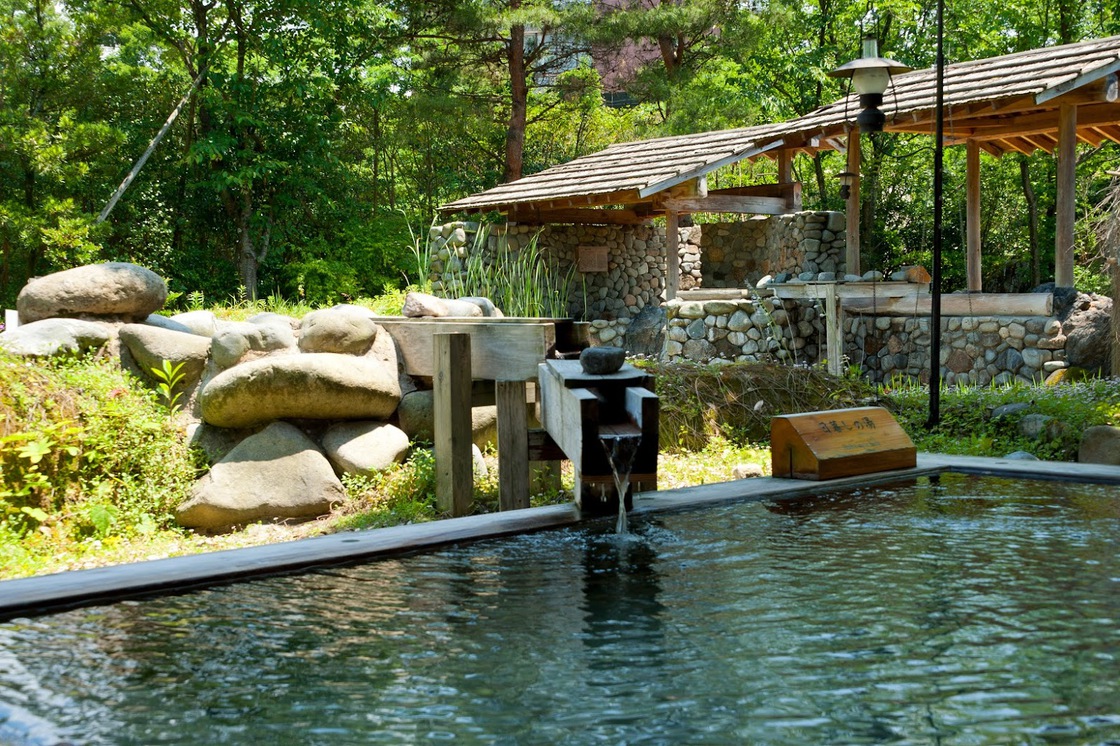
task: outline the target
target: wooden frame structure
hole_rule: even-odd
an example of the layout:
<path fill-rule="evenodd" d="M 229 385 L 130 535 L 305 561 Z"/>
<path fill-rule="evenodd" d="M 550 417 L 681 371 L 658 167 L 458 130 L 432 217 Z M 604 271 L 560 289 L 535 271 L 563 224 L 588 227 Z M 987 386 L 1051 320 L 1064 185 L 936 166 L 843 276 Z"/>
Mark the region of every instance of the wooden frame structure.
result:
<path fill-rule="evenodd" d="M 833 149 L 847 153 L 848 170 L 859 175 L 860 143 L 854 119 L 859 112 L 858 96 L 853 95 L 788 122 L 620 144 L 440 207 L 442 213 L 500 211 L 512 222 L 539 224 L 640 224 L 662 215 L 667 222 L 666 297 L 675 297 L 678 285 L 677 236 L 678 215 L 696 212 L 778 214 L 800 210 L 800 185 L 792 181 L 792 156 Z M 1107 140 L 1120 143 L 1120 36 L 947 65 L 945 72 L 945 144 L 967 146 L 968 290 L 980 291 L 980 152 L 997 157 L 1012 152 L 1029 154 L 1039 149 L 1058 155 L 1055 283 L 1072 287 L 1076 146 L 1080 142 L 1096 146 Z M 935 70 L 931 68 L 896 76 L 882 106 L 887 116 L 885 131 L 934 135 Z M 708 190 L 706 175 L 725 165 L 760 158 L 775 160 L 778 174 L 776 183 L 740 189 Z M 859 272 L 859 182 L 856 178 L 847 203 L 847 265 L 850 272 Z"/>

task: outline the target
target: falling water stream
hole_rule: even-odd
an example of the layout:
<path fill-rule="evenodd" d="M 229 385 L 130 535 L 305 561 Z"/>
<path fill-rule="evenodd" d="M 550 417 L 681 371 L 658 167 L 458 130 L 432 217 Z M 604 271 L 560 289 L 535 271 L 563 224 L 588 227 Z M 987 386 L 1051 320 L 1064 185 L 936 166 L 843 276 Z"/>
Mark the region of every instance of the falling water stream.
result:
<path fill-rule="evenodd" d="M 618 517 L 616 525 L 616 533 L 623 534 L 628 533 L 628 522 L 625 501 L 625 497 L 629 489 L 631 473 L 634 459 L 641 440 L 641 434 L 623 434 L 614 433 L 600 435 L 600 439 L 607 454 L 612 470 L 613 477 L 619 500 Z"/>

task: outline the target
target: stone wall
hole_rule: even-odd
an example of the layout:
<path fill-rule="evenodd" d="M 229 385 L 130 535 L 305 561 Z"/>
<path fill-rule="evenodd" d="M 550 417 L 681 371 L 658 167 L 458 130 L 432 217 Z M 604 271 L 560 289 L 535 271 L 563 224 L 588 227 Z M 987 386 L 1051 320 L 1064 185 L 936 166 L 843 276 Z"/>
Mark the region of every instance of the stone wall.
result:
<path fill-rule="evenodd" d="M 1012 381 L 1037 382 L 1067 366 L 1061 322 L 1057 318 L 1040 316 L 942 317 L 941 364 L 942 377 L 945 385 L 971 385 L 1004 384 Z M 845 350 L 850 362 L 861 367 L 866 378 L 874 382 L 883 382 L 899 376 L 928 383 L 930 364 L 931 323 L 929 317 L 856 316 L 845 319 Z"/>
<path fill-rule="evenodd" d="M 783 362 L 809 364 L 817 362 L 825 337 L 823 317 L 816 303 L 777 299 L 764 290 L 738 300 L 674 300 L 666 303 L 668 329 L 664 360 L 672 362 L 689 361 L 703 363 L 722 361 L 751 362 Z"/>
<path fill-rule="evenodd" d="M 825 334 L 823 310 L 812 302 L 776 299 L 763 290 L 746 300 L 675 300 L 667 303 L 668 335 L 664 356 L 667 361 L 715 362 L 720 361 L 777 362 L 816 364 L 823 358 Z M 946 385 L 1001 385 L 1012 381 L 1037 382 L 1068 366 L 1062 324 L 1057 318 L 1037 316 L 1009 317 L 942 317 L 941 378 Z M 844 318 L 846 363 L 858 366 L 869 381 L 884 382 L 900 377 L 929 382 L 930 317 L 926 316 L 883 316 L 862 315 Z"/>
<path fill-rule="evenodd" d="M 593 331 L 610 328 L 617 331 L 649 305 L 660 305 L 665 285 L 665 227 L 650 225 L 616 226 L 563 225 L 544 226 L 510 225 L 493 227 L 483 246 L 477 240 L 478 224 L 462 222 L 433 227 L 429 239 L 432 290 L 438 295 L 455 289 L 455 278 L 464 273 L 471 254 L 482 247 L 487 263 L 504 251 L 523 251 L 535 236 L 540 246 L 546 248 L 556 276 L 565 276 L 578 266 L 579 247 L 606 247 L 609 264 L 604 272 L 576 273 L 578 280 L 568 297 L 572 316 L 590 321 L 608 322 L 594 326 Z M 805 212 L 792 215 L 754 218 L 743 222 L 701 224 L 679 228 L 678 248 L 680 267 L 679 291 L 706 288 L 752 287 L 765 274 L 842 271 L 845 245 L 843 213 Z"/>
<path fill-rule="evenodd" d="M 703 288 L 736 288 L 755 285 L 766 275 L 832 272 L 843 273 L 846 242 L 844 213 L 835 212 L 802 212 L 796 214 L 776 216 L 760 216 L 741 222 L 704 225 L 699 249 L 703 259 Z"/>

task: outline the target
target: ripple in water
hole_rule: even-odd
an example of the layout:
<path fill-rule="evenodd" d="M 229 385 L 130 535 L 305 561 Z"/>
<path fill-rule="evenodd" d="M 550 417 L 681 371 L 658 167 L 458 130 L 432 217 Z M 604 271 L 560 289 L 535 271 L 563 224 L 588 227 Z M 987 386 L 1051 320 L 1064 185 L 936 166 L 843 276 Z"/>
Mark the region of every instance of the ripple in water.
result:
<path fill-rule="evenodd" d="M 636 522 L 626 540 L 605 529 L 543 533 L 416 556 L 0 625 L 0 743 L 28 744 L 409 743 L 423 742 L 592 744 L 987 743 L 1101 744 L 1120 740 L 1120 503 L 1114 488 L 944 477 L 937 481 L 781 503 L 739 505 Z"/>

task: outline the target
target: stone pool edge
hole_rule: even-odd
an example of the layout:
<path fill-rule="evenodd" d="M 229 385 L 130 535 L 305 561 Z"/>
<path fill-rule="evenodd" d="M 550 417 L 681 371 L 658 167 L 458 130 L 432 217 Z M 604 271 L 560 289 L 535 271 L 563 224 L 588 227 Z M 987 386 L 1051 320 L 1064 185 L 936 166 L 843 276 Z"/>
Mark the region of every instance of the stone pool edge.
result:
<path fill-rule="evenodd" d="M 282 574 L 397 555 L 458 543 L 607 520 L 603 517 L 582 518 L 574 503 L 361 531 L 346 532 L 280 543 L 0 581 L 0 621 L 141 597 L 182 592 L 264 576 Z M 1120 467 L 1084 464 L 919 454 L 916 468 L 824 481 L 807 481 L 765 477 L 636 494 L 632 515 L 638 516 L 692 509 L 725 503 L 799 497 L 826 490 L 878 484 L 948 472 L 1041 479 L 1120 484 Z"/>

